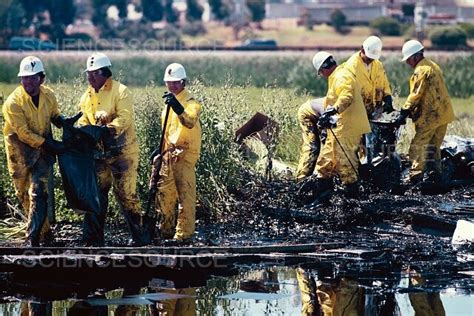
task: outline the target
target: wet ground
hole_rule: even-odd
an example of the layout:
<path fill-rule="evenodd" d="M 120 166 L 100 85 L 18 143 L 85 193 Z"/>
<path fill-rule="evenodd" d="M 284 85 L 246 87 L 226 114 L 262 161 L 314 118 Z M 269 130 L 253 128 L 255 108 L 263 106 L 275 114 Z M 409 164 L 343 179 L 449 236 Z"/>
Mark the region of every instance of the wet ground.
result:
<path fill-rule="evenodd" d="M 474 306 L 474 246 L 470 244 L 453 247 L 450 241 L 459 219 L 474 220 L 474 186 L 459 187 L 438 195 L 424 195 L 417 189 L 396 195 L 366 189 L 360 200 L 347 200 L 337 193 L 332 199 L 332 206 L 318 209 L 305 209 L 290 182 L 270 182 L 249 182 L 240 192 L 232 192 L 237 203 L 221 214 L 209 216 L 198 210 L 197 232 L 191 246 L 258 245 L 277 243 L 299 244 L 304 243 L 334 244 L 339 249 L 364 249 L 355 255 L 349 251 L 333 258 L 314 253 L 314 260 L 306 259 L 297 264 L 272 262 L 265 265 L 242 266 L 216 271 L 180 271 L 174 274 L 169 271 L 160 271 L 155 275 L 131 274 L 127 277 L 121 273 L 104 278 L 91 276 L 87 282 L 78 277 L 62 283 L 58 280 L 20 280 L 4 274 L 0 293 L 6 303 L 0 306 L 4 315 L 17 315 L 26 302 L 42 302 L 35 307 L 43 311 L 40 315 L 57 315 L 79 311 L 79 316 L 86 313 L 80 308 L 93 308 L 99 314 L 130 308 L 138 309 L 143 316 L 154 306 L 173 301 L 174 296 L 137 298 L 134 294 L 156 291 L 151 285 L 161 281 L 158 292 L 166 288 L 168 293 L 186 292 L 183 305 L 191 305 L 201 315 L 299 315 L 303 306 L 301 292 L 296 280 L 296 267 L 301 266 L 318 282 L 325 282 L 336 288 L 341 284 L 341 279 L 348 279 L 364 290 L 363 301 L 366 315 L 413 315 L 415 311 L 413 293 L 421 293 L 443 305 L 447 315 L 472 315 Z M 61 223 L 55 227 L 56 246 L 75 246 L 80 240 L 80 228 L 79 224 Z M 107 246 L 123 246 L 128 238 L 122 224 L 108 223 L 106 241 Z M 128 301 L 89 301 L 94 297 L 121 298 L 124 287 L 128 296 Z M 414 276 L 423 278 L 422 285 L 411 282 Z M 137 304 L 133 307 L 116 307 L 116 305 Z M 45 310 L 53 309 L 54 314 Z"/>

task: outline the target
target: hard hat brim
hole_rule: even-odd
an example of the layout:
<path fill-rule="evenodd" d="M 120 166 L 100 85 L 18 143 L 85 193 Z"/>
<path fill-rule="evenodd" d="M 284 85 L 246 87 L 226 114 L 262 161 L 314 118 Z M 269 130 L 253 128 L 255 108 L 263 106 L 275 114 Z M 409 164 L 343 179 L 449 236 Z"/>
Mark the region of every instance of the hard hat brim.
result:
<path fill-rule="evenodd" d="M 31 76 L 35 75 L 41 72 L 45 72 L 42 70 L 40 71 L 32 72 L 26 71 L 20 72 L 16 75 L 19 77 L 22 77 Z"/>
<path fill-rule="evenodd" d="M 365 51 L 365 55 L 369 58 L 375 60 L 379 60 L 381 56 L 381 53 L 377 54 L 373 54 L 369 52 Z"/>

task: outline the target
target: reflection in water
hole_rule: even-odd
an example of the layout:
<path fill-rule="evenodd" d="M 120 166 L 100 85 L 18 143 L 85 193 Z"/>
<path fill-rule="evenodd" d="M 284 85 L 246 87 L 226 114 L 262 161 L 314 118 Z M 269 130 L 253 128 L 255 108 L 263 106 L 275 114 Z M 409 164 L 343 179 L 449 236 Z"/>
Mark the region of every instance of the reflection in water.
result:
<path fill-rule="evenodd" d="M 184 289 L 156 289 L 151 292 L 158 293 L 164 293 L 171 294 L 184 295 L 187 297 L 173 299 L 169 299 L 158 302 L 155 304 L 150 306 L 149 310 L 151 315 L 156 316 L 189 316 L 196 315 L 196 288 L 186 288 Z"/>
<path fill-rule="evenodd" d="M 420 274 L 413 270 L 409 271 L 409 281 L 410 279 L 409 287 L 416 287 L 420 288 L 420 292 L 415 292 L 409 293 L 409 299 L 412 306 L 415 312 L 415 316 L 443 316 L 446 314 L 443 305 L 441 301 L 439 292 L 426 292 L 426 290 L 423 291 L 421 288 L 425 286 L 426 281 Z"/>
<path fill-rule="evenodd" d="M 296 269 L 296 275 L 301 295 L 302 304 L 301 315 L 307 316 L 318 315 L 330 316 L 349 315 L 378 315 L 382 316 L 393 315 L 403 315 L 396 301 L 395 294 L 395 288 L 386 289 L 383 293 L 377 293 L 367 294 L 365 289 L 370 287 L 361 285 L 356 280 L 345 277 L 337 277 L 327 280 L 325 279 L 319 280 L 317 271 L 300 267 Z M 428 292 L 425 287 L 425 280 L 420 274 L 411 269 L 406 276 L 409 280 L 408 287 L 408 295 L 411 306 L 415 316 L 445 316 L 445 311 L 440 296 L 439 291 L 435 292 Z"/>
<path fill-rule="evenodd" d="M 52 302 L 45 303 L 29 302 L 22 302 L 20 308 L 20 315 L 23 316 L 48 316 L 52 314 Z"/>
<path fill-rule="evenodd" d="M 438 284 L 433 276 L 427 282 L 420 273 L 412 269 L 376 277 L 372 270 L 370 274 L 356 273 L 336 273 L 331 269 L 321 270 L 314 266 L 293 269 L 288 267 L 241 270 L 238 275 L 209 279 L 205 286 L 181 288 L 169 280 L 154 279 L 138 287 L 106 292 L 96 291 L 92 292 L 98 295 L 83 301 L 71 300 L 39 303 L 30 301 L 0 305 L 0 315 L 42 316 L 85 315 L 103 316 L 148 315 L 172 316 L 183 315 L 296 315 L 355 315 L 393 316 L 404 315 L 424 316 L 429 315 L 440 316 L 453 313 L 453 306 L 444 294 L 442 303 L 439 291 L 431 291 Z M 254 294 L 250 298 L 226 299 L 225 295 L 238 293 Z M 470 314 L 472 306 L 456 306 L 455 313 Z M 112 305 L 115 304 L 136 304 L 140 300 L 145 300 L 145 305 Z M 96 297 L 100 300 L 89 300 Z"/>

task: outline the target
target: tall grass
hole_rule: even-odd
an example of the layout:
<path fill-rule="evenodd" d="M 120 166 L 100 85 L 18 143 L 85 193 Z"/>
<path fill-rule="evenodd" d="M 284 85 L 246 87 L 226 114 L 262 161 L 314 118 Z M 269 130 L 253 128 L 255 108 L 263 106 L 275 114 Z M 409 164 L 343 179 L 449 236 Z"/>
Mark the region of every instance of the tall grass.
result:
<path fill-rule="evenodd" d="M 296 53 L 257 52 L 253 53 L 181 52 L 156 52 L 152 53 L 110 52 L 114 72 L 126 74 L 127 84 L 131 86 L 144 86 L 155 83 L 161 84 L 163 71 L 170 62 L 179 62 L 184 64 L 188 73 L 192 78 L 197 79 L 205 86 L 213 86 L 220 87 L 228 78 L 232 78 L 233 83 L 240 86 L 247 85 L 258 87 L 263 87 L 270 85 L 278 87 L 296 89 L 300 92 L 305 91 L 316 96 L 322 96 L 326 90 L 325 80 L 316 76 L 311 62 L 312 52 Z M 427 51 L 426 56 L 440 63 L 444 73 L 449 92 L 452 97 L 468 97 L 474 94 L 474 71 L 474 55 L 467 53 L 437 53 Z M 54 82 L 62 80 L 69 82 L 75 78 L 83 71 L 86 58 L 88 53 L 58 52 L 56 53 L 37 53 L 45 62 L 48 77 Z M 399 61 L 402 54 L 384 53 L 384 63 L 392 88 L 402 96 L 406 96 L 408 92 L 408 80 L 412 72 L 409 66 Z M 0 65 L 0 82 L 9 83 L 17 82 L 16 76 L 18 64 L 24 55 L 16 53 L 12 54 L 2 53 Z M 340 63 L 350 56 L 349 52 L 334 54 Z"/>

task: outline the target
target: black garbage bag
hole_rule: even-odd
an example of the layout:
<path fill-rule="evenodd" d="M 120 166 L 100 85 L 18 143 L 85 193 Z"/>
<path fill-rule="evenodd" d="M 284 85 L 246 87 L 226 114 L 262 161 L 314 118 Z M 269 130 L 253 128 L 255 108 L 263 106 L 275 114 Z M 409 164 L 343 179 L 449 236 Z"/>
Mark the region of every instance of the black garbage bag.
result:
<path fill-rule="evenodd" d="M 59 166 L 68 207 L 78 212 L 93 213 L 98 214 L 101 212 L 100 197 L 97 175 L 95 169 L 94 151 L 103 134 L 102 130 L 97 126 L 88 125 L 81 127 L 71 127 L 63 128 L 63 141 L 68 149 L 65 153 L 58 155 Z"/>
<path fill-rule="evenodd" d="M 398 193 L 400 185 L 400 181 L 402 170 L 402 162 L 400 156 L 396 151 L 398 125 L 394 124 L 393 119 L 398 112 L 393 112 L 389 114 L 385 114 L 380 118 L 371 120 L 372 126 L 376 128 L 374 143 L 374 156 L 370 163 L 359 166 L 359 175 L 362 180 L 386 192 Z"/>

